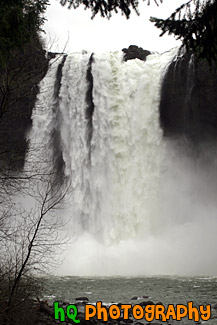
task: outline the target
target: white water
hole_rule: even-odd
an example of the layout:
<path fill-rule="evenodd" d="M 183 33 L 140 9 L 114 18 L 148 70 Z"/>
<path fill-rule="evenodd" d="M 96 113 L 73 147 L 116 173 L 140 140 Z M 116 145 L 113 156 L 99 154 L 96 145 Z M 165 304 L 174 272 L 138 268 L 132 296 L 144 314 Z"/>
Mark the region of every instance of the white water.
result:
<path fill-rule="evenodd" d="M 72 275 L 118 275 L 173 274 L 216 274 L 217 262 L 215 249 L 217 242 L 215 231 L 217 225 L 215 196 L 211 198 L 207 217 L 207 207 L 201 199 L 212 191 L 203 190 L 203 186 L 209 182 L 210 172 L 203 172 L 204 164 L 196 168 L 185 154 L 175 151 L 173 143 L 165 143 L 159 123 L 159 107 L 160 85 L 165 69 L 176 53 L 176 49 L 162 55 L 150 55 L 145 62 L 133 60 L 124 63 L 121 59 L 122 53 L 111 53 L 96 55 L 92 64 L 94 113 L 93 118 L 93 132 L 90 148 L 87 144 L 86 95 L 87 88 L 86 71 L 90 54 L 74 54 L 67 57 L 64 67 L 59 97 L 60 125 L 63 158 L 65 165 L 65 174 L 71 181 L 72 188 L 67 198 L 71 207 L 61 212 L 63 220 L 69 219 L 68 231 L 72 236 L 73 243 L 63 253 L 63 263 L 57 274 Z M 47 148 L 45 153 L 41 152 L 41 156 L 49 156 L 50 148 L 49 140 L 55 123 L 55 117 L 52 111 L 52 87 L 45 93 L 42 88 L 48 83 L 54 84 L 56 71 L 59 61 L 55 62 L 42 83 L 38 103 L 45 101 L 43 112 L 37 104 L 33 118 L 33 138 L 42 141 L 42 148 Z M 200 192 L 196 191 L 200 185 Z"/>

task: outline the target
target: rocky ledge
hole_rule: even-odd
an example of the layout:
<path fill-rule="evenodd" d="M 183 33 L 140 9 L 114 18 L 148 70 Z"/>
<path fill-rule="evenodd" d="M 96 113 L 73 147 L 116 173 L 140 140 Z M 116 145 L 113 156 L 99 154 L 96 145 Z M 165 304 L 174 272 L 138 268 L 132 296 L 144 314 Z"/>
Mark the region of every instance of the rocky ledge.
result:
<path fill-rule="evenodd" d="M 122 49 L 122 50 L 124 53 L 124 58 L 123 56 L 124 61 L 133 60 L 131 59 L 136 59 L 136 58 L 143 61 L 146 61 L 147 56 L 151 54 L 151 52 L 135 45 L 131 45 L 127 48 Z"/>

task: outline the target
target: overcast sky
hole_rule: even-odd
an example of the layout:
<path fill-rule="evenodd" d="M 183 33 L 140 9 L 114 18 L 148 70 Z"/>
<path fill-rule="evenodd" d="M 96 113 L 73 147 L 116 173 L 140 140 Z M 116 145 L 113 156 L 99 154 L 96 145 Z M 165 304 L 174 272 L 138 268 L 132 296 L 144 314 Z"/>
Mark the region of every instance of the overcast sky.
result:
<path fill-rule="evenodd" d="M 86 50 L 96 52 L 114 51 L 119 50 L 130 45 L 137 45 L 149 50 L 154 51 L 163 52 L 181 44 L 175 40 L 174 36 L 167 36 L 159 37 L 160 31 L 153 24 L 149 22 L 149 17 L 154 16 L 160 18 L 166 18 L 178 7 L 183 3 L 188 1 L 180 0 L 165 0 L 158 8 L 152 0 L 149 7 L 146 2 L 140 1 L 140 17 L 133 12 L 128 20 L 120 14 L 113 14 L 112 18 L 109 20 L 98 15 L 92 21 L 91 16 L 91 11 L 81 8 L 68 10 L 67 7 L 62 7 L 58 0 L 51 0 L 51 4 L 48 9 L 46 15 L 47 21 L 44 27 L 46 34 L 46 38 L 48 46 L 53 51 L 76 52 Z"/>

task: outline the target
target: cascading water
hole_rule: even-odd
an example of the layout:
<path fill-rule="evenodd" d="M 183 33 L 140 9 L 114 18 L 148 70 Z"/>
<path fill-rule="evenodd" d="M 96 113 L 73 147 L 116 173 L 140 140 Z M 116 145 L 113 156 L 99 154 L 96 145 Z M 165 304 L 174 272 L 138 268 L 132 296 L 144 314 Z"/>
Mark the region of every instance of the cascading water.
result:
<path fill-rule="evenodd" d="M 154 213 L 153 209 L 158 185 L 162 131 L 159 126 L 159 116 L 158 109 L 160 80 L 165 64 L 175 53 L 166 54 L 160 61 L 158 55 L 153 55 L 146 63 L 136 60 L 123 63 L 121 53 L 112 53 L 101 55 L 94 55 L 92 66 L 93 86 L 93 95 L 94 111 L 92 117 L 91 141 L 86 141 L 91 132 L 88 130 L 87 105 L 85 96 L 87 91 L 86 75 L 88 55 L 72 55 L 67 58 L 63 71 L 62 85 L 60 93 L 60 110 L 62 117 L 61 133 L 66 174 L 72 182 L 72 213 L 79 223 L 82 221 L 84 227 L 97 236 L 98 240 L 108 242 L 133 237 L 146 229 Z"/>
<path fill-rule="evenodd" d="M 40 157 L 59 159 L 57 167 L 62 169 L 66 178 L 70 180 L 71 188 L 67 195 L 68 207 L 61 211 L 63 220 L 69 220 L 67 228 L 72 235 L 72 242 L 63 254 L 63 262 L 58 274 L 79 275 L 123 275 L 185 273 L 176 250 L 180 248 L 183 226 L 179 219 L 175 224 L 181 224 L 181 234 L 174 231 L 171 215 L 166 196 L 174 189 L 174 182 L 167 182 L 171 177 L 167 171 L 167 154 L 171 154 L 170 146 L 166 147 L 159 121 L 159 104 L 161 80 L 166 68 L 176 53 L 176 49 L 163 54 L 153 54 L 148 56 L 146 62 L 137 59 L 123 62 L 121 53 L 94 54 L 78 53 L 58 58 L 54 60 L 45 78 L 41 83 L 37 104 L 33 113 L 33 126 L 30 136 L 32 147 L 40 142 Z M 183 249 L 185 253 L 189 244 Z M 170 189 L 167 184 L 172 184 Z"/>

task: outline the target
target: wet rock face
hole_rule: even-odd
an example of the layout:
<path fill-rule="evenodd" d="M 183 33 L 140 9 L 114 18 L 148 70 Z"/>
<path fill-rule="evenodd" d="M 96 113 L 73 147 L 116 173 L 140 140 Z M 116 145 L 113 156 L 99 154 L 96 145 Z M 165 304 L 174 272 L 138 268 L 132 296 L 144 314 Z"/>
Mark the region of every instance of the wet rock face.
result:
<path fill-rule="evenodd" d="M 180 54 L 175 61 L 171 63 L 164 78 L 162 86 L 160 106 L 160 115 L 161 125 L 164 131 L 165 135 L 185 135 L 194 140 L 195 141 L 217 137 L 217 74 L 216 67 L 210 68 L 207 63 L 200 61 L 196 62 L 192 54 Z"/>
<path fill-rule="evenodd" d="M 0 141 L 0 168 L 5 169 L 3 168 L 21 169 L 24 164 L 25 155 L 28 145 L 26 138 L 26 134 L 31 127 L 32 123 L 31 116 L 33 107 L 34 107 L 37 95 L 39 90 L 38 85 L 40 81 L 45 75 L 48 68 L 48 60 L 40 42 L 39 39 L 33 39 L 32 43 L 28 44 L 21 50 L 10 57 L 8 61 L 7 68 L 0 68 L 0 130 L 1 134 Z"/>
<path fill-rule="evenodd" d="M 142 48 L 135 45 L 131 45 L 127 48 L 122 49 L 122 50 L 124 53 L 124 61 L 132 60 L 133 59 L 137 59 L 135 58 L 142 60 L 142 61 L 146 61 L 146 57 L 151 54 L 151 52 L 147 50 L 143 50 Z"/>

